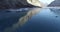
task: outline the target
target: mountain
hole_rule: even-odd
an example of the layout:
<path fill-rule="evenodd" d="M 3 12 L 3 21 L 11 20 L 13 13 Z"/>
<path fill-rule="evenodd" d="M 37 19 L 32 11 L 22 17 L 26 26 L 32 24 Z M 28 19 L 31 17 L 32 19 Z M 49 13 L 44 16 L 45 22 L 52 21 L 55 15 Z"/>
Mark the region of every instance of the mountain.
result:
<path fill-rule="evenodd" d="M 22 8 L 31 7 L 29 8 L 33 7 L 37 7 L 35 6 L 34 6 L 28 3 L 27 0 L 0 0 L 0 9 L 15 9 Z"/>

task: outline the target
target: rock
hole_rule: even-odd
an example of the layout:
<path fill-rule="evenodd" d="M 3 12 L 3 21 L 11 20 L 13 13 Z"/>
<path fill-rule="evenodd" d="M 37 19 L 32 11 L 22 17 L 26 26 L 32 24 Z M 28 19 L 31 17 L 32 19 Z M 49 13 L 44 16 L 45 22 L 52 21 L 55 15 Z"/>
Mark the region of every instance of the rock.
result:
<path fill-rule="evenodd" d="M 0 0 L 0 9 L 16 9 L 21 8 L 32 7 L 37 7 L 35 6 L 34 6 L 26 2 L 28 1 L 25 0 Z"/>

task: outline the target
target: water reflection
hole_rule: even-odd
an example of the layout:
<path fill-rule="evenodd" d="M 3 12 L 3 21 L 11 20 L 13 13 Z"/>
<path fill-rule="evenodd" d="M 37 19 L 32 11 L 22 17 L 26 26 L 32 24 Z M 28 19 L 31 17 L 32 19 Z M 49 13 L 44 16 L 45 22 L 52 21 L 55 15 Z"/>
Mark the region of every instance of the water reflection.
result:
<path fill-rule="evenodd" d="M 26 15 L 20 18 L 18 22 L 12 25 L 12 26 L 5 29 L 4 32 L 15 32 L 15 30 L 22 26 L 24 26 L 22 25 L 28 21 L 28 19 L 29 19 L 34 15 L 39 12 L 40 8 L 34 8 L 28 12 L 27 13 Z"/>
<path fill-rule="evenodd" d="M 50 9 L 51 11 L 58 15 L 60 15 L 60 9 Z"/>
<path fill-rule="evenodd" d="M 41 8 L 33 8 L 26 11 L 20 11 L 20 12 L 17 12 L 15 11 L 15 12 L 9 12 L 7 13 L 7 12 L 3 12 L 4 13 L 0 12 L 0 14 L 2 14 L 2 15 L 0 15 L 1 18 L 0 19 L 2 19 L 2 20 L 0 20 L 0 24 L 2 26 L 2 28 L 0 27 L 1 29 L 0 30 L 2 30 L 3 32 L 17 32 L 18 31 L 18 32 L 25 32 L 26 31 L 26 32 L 38 32 L 39 31 L 39 32 L 59 32 L 60 31 L 60 17 L 57 16 L 60 16 L 58 12 L 59 9 L 49 9 L 47 8 L 47 9 L 41 9 Z M 9 23 L 7 24 L 7 23 Z M 3 26 L 5 26 L 3 27 Z M 56 17 L 57 17 L 57 18 Z M 5 28 L 4 27 L 5 27 Z M 4 29 L 3 28 L 4 28 Z"/>
<path fill-rule="evenodd" d="M 56 18 L 60 16 L 60 9 L 50 9 L 52 13 L 53 12 L 55 14 L 57 15 L 55 16 Z"/>
<path fill-rule="evenodd" d="M 49 9 L 41 9 L 40 12 L 33 16 L 32 17 L 21 29 L 18 29 L 18 32 L 26 32 L 24 31 L 29 32 L 60 32 L 60 17 L 56 18 L 55 16 L 57 15 L 54 13 Z"/>
<path fill-rule="evenodd" d="M 27 14 L 27 12 L 18 12 L 18 13 L 14 11 L 14 12 L 9 11 L 11 12 L 7 12 L 4 10 L 5 11 L 0 11 L 0 29 L 2 32 L 5 28 L 13 26 L 11 25 L 19 21 L 17 20 Z"/>

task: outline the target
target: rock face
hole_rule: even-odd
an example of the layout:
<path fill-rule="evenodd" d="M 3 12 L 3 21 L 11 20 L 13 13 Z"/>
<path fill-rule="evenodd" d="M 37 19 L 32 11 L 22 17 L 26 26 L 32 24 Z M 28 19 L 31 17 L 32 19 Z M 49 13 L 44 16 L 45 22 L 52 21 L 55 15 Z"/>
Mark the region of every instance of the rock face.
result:
<path fill-rule="evenodd" d="M 55 0 L 55 1 L 48 5 L 50 7 L 60 7 L 60 0 Z"/>
<path fill-rule="evenodd" d="M 0 9 L 16 9 L 21 8 L 32 7 L 36 7 L 32 5 L 27 3 L 27 0 L 0 0 Z"/>
<path fill-rule="evenodd" d="M 35 6 L 44 7 L 46 7 L 54 1 L 56 0 L 48 0 L 50 1 L 46 0 L 27 0 L 27 2 Z"/>
<path fill-rule="evenodd" d="M 29 8 L 34 7 L 45 7 L 49 5 L 50 3 L 54 1 L 55 0 L 48 0 L 50 1 L 46 0 L 44 1 L 42 0 L 0 0 L 0 9 L 13 9 L 24 8 L 31 7 Z"/>

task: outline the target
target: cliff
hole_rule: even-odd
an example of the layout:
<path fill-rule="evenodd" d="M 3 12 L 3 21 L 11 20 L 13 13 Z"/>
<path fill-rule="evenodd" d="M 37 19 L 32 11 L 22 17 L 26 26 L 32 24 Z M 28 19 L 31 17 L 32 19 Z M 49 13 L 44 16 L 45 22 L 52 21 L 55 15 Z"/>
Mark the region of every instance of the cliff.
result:
<path fill-rule="evenodd" d="M 0 9 L 16 9 L 21 8 L 32 7 L 37 7 L 32 5 L 28 3 L 27 4 L 27 0 L 0 0 Z"/>

